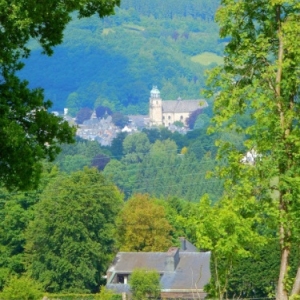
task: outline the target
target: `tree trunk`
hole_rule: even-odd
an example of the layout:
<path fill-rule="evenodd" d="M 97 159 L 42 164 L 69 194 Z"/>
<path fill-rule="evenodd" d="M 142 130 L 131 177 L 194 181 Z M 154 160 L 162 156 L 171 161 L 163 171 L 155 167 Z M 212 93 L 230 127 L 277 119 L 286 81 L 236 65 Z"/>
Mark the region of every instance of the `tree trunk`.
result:
<path fill-rule="evenodd" d="M 285 288 L 284 280 L 287 274 L 288 270 L 288 260 L 290 252 L 290 247 L 285 245 L 285 235 L 286 235 L 284 226 L 281 223 L 280 228 L 280 234 L 281 252 L 281 256 L 280 271 L 277 288 L 276 300 L 288 300 L 288 294 Z"/>
<path fill-rule="evenodd" d="M 291 295 L 293 296 L 294 295 L 300 294 L 300 266 L 298 266 L 297 274 L 295 279 Z"/>

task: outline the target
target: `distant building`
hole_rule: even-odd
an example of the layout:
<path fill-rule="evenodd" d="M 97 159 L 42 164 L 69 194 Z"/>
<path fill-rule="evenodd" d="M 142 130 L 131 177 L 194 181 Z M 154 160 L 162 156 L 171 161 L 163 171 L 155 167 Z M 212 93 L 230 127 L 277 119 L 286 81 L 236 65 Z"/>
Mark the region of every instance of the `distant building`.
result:
<path fill-rule="evenodd" d="M 130 294 L 129 278 L 133 271 L 140 268 L 152 270 L 156 270 L 160 274 L 161 293 L 161 297 L 171 299 L 205 299 L 206 293 L 204 290 L 204 286 L 209 283 L 211 275 L 210 270 L 210 252 L 199 252 L 197 248 L 184 238 L 180 238 L 181 242 L 181 248 L 172 247 L 166 252 L 119 252 L 116 256 L 112 264 L 107 271 L 107 282 L 106 287 L 119 294 L 123 293 Z"/>
<path fill-rule="evenodd" d="M 149 107 L 149 120 L 150 126 L 159 126 L 157 125 L 169 126 L 175 122 L 178 121 L 182 122 L 185 125 L 187 125 L 187 120 L 191 113 L 200 108 L 204 108 L 208 106 L 207 102 L 203 99 L 189 100 L 182 100 L 180 97 L 176 100 L 161 100 L 160 92 L 155 85 L 150 92 Z"/>

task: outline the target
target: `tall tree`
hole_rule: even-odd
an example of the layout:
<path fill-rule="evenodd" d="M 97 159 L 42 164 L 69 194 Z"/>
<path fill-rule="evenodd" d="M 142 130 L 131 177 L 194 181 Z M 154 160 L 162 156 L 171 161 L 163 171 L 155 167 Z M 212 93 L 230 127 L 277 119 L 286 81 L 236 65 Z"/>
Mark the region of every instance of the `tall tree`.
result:
<path fill-rule="evenodd" d="M 166 215 L 164 207 L 156 203 L 155 199 L 151 198 L 147 195 L 137 194 L 127 201 L 123 209 L 118 216 L 117 229 L 117 233 L 118 241 L 121 251 L 166 251 L 172 244 L 172 240 L 171 235 L 172 227 L 166 219 Z"/>
<path fill-rule="evenodd" d="M 42 179 L 37 190 L 29 192 L 9 192 L 3 188 L 0 189 L 0 258 L 0 288 L 1 290 L 6 283 L 13 274 L 19 276 L 26 271 L 24 248 L 26 243 L 25 232 L 30 221 L 33 220 L 33 213 L 35 204 L 39 201 L 40 196 L 46 185 L 58 175 L 58 169 L 49 163 L 43 165 L 43 172 Z"/>
<path fill-rule="evenodd" d="M 24 189 L 28 189 L 36 186 L 42 171 L 41 160 L 46 159 L 53 160 L 59 150 L 59 144 L 63 142 L 71 142 L 74 131 L 62 119 L 51 114 L 47 111 L 51 106 L 51 101 L 44 101 L 43 91 L 39 89 L 30 90 L 26 81 L 19 80 L 15 73 L 24 66 L 20 59 L 28 57 L 30 53 L 28 42 L 33 38 L 42 46 L 44 53 L 50 55 L 53 51 L 53 47 L 61 43 L 63 39 L 63 31 L 71 19 L 71 13 L 77 10 L 79 17 L 88 17 L 97 12 L 101 17 L 111 14 L 115 5 L 119 5 L 119 0 L 111 0 L 107 1 L 97 0 L 88 1 L 84 0 L 79 2 L 75 0 L 60 2 L 56 1 L 36 2 L 30 0 L 18 1 L 1 1 L 0 8 L 1 29 L 0 36 L 1 41 L 0 58 L 0 111 L 1 115 L 0 128 L 1 143 L 0 150 L 1 155 L 0 174 L 0 180 L 9 188 L 18 187 Z"/>
<path fill-rule="evenodd" d="M 79 292 L 96 292 L 101 282 L 101 277 L 105 272 L 108 265 L 113 256 L 115 241 L 113 233 L 115 225 L 115 218 L 122 206 L 122 197 L 118 190 L 99 172 L 95 168 L 91 169 L 86 168 L 67 176 L 59 177 L 48 185 L 42 194 L 40 202 L 35 206 L 35 219 L 29 224 L 26 236 L 26 247 L 28 270 L 32 277 L 42 283 L 45 289 L 50 292 L 68 291 Z"/>
<path fill-rule="evenodd" d="M 221 28 L 220 33 L 222 38 L 229 37 L 231 38 L 225 49 L 224 65 L 217 68 L 210 74 L 209 83 L 212 87 L 211 95 L 215 95 L 215 112 L 214 123 L 217 130 L 235 130 L 239 133 L 242 129 L 237 120 L 239 115 L 250 114 L 253 121 L 245 130 L 248 137 L 244 144 L 248 151 L 254 151 L 256 159 L 254 165 L 246 165 L 240 162 L 244 154 L 227 141 L 220 143 L 220 157 L 227 157 L 228 167 L 221 172 L 226 178 L 227 195 L 236 200 L 236 192 L 243 198 L 241 191 L 246 192 L 249 198 L 255 197 L 265 210 L 264 217 L 272 212 L 278 228 L 278 239 L 281 251 L 281 262 L 276 294 L 277 299 L 286 300 L 289 294 L 294 295 L 300 293 L 300 266 L 297 274 L 289 274 L 289 263 L 292 241 L 299 241 L 299 235 L 297 231 L 299 227 L 299 171 L 300 163 L 299 156 L 300 150 L 299 117 L 300 104 L 299 99 L 300 73 L 300 5 L 298 0 L 263 0 L 243 1 L 224 0 L 217 14 L 216 18 Z M 293 289 L 287 284 L 291 276 L 295 279 Z"/>

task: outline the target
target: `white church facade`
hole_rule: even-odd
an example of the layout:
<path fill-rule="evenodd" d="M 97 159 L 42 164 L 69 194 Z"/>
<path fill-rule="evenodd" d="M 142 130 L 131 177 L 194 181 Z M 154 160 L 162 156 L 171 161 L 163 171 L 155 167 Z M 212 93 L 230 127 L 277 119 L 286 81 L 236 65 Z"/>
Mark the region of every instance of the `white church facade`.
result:
<path fill-rule="evenodd" d="M 161 100 L 160 92 L 156 86 L 153 87 L 150 93 L 149 106 L 149 118 L 150 126 L 157 126 L 161 125 L 165 126 L 169 126 L 175 122 L 178 121 L 182 122 L 185 125 L 187 125 L 187 120 L 192 112 L 200 108 L 204 108 L 208 106 L 207 102 L 203 99 L 189 100 L 182 100 L 180 97 L 176 100 Z"/>

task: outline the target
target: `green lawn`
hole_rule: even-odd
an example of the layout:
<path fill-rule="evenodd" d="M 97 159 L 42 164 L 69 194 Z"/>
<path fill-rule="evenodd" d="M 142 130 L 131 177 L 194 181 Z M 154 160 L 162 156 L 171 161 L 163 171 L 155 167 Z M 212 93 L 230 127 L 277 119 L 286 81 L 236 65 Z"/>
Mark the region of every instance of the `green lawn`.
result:
<path fill-rule="evenodd" d="M 215 63 L 219 65 L 223 64 L 223 57 L 222 57 L 210 52 L 204 52 L 204 53 L 191 57 L 191 60 L 194 62 L 199 63 L 203 65 L 208 65 L 212 63 Z"/>

